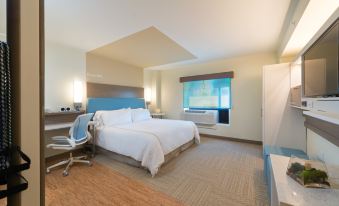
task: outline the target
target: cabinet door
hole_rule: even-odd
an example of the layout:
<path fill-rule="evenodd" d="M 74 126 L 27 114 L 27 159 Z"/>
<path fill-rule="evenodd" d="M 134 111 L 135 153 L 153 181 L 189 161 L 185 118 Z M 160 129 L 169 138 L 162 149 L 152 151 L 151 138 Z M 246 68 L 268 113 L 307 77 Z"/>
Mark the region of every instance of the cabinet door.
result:
<path fill-rule="evenodd" d="M 263 145 L 277 145 L 282 146 L 279 141 L 284 141 L 279 138 L 285 128 L 281 128 L 284 122 L 282 121 L 289 121 L 284 118 L 284 114 L 289 107 L 290 78 L 290 63 L 283 63 L 285 64 L 268 65 L 263 67 Z"/>

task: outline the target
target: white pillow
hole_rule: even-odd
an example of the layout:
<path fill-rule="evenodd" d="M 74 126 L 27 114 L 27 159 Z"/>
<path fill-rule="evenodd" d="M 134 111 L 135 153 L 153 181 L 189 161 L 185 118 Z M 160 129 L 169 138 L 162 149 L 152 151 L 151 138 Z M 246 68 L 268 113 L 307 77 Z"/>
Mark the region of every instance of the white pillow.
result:
<path fill-rule="evenodd" d="M 140 121 L 147 120 L 151 119 L 151 117 L 150 113 L 148 109 L 139 108 L 137 109 L 132 109 L 132 121 L 135 122 Z"/>
<path fill-rule="evenodd" d="M 132 120 L 131 109 L 119 109 L 121 110 L 116 110 L 100 112 L 103 125 L 108 126 L 118 125 L 123 124 L 127 124 L 132 123 Z"/>
<path fill-rule="evenodd" d="M 99 110 L 97 111 L 96 111 L 94 115 L 93 120 L 95 122 L 100 126 L 104 125 L 103 124 L 102 117 L 101 117 L 104 112 L 108 112 L 103 110 Z"/>

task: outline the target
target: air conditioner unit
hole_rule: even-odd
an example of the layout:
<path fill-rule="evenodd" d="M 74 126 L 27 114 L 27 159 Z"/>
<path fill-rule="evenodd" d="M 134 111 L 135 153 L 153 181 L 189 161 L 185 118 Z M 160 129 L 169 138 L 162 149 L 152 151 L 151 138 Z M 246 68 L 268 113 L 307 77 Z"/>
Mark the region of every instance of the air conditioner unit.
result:
<path fill-rule="evenodd" d="M 181 114 L 181 119 L 194 122 L 195 123 L 198 125 L 207 125 L 205 126 L 211 125 L 209 126 L 216 125 L 218 122 L 218 111 L 216 110 L 184 110 Z"/>

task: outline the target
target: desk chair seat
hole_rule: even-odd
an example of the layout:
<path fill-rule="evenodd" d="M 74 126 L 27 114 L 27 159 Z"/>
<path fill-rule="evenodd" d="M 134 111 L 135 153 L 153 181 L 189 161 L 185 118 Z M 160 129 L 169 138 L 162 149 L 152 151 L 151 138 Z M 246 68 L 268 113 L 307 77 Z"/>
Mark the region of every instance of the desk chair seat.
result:
<path fill-rule="evenodd" d="M 58 136 L 52 137 L 53 143 L 47 145 L 47 148 L 51 148 L 53 149 L 71 151 L 68 159 L 55 164 L 47 168 L 45 172 L 50 173 L 50 170 L 56 167 L 68 164 L 63 172 L 63 176 L 68 176 L 70 167 L 75 163 L 85 163 L 90 166 L 92 165 L 91 161 L 87 160 L 87 156 L 85 155 L 83 156 L 73 157 L 72 150 L 81 145 L 84 144 L 91 139 L 91 135 L 88 131 L 88 125 L 90 121 L 93 116 L 93 112 L 88 114 L 79 115 L 74 122 L 69 132 L 70 136 L 69 137 L 63 136 Z"/>

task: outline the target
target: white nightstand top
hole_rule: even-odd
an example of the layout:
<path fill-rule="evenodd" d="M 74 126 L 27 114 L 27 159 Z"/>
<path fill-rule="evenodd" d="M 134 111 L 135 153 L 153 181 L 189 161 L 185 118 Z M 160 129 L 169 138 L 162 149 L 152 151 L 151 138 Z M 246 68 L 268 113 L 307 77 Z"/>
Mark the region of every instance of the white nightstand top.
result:
<path fill-rule="evenodd" d="M 164 116 L 166 114 L 164 113 L 151 113 L 152 116 Z"/>

